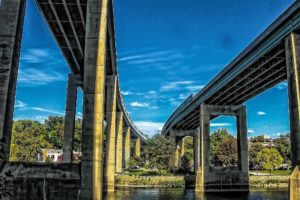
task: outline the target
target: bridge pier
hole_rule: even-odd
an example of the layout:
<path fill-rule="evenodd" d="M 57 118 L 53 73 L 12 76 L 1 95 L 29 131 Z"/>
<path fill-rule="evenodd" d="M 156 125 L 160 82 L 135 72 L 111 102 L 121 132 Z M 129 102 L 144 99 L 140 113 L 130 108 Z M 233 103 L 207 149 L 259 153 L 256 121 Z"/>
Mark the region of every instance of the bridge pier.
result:
<path fill-rule="evenodd" d="M 89 199 L 102 200 L 102 195 L 103 187 L 102 183 L 103 179 L 103 160 L 104 114 L 105 82 L 106 57 L 107 47 L 107 13 L 108 1 L 106 0 L 99 1 L 95 0 L 87 0 L 87 9 L 85 41 L 84 72 L 84 79 L 83 90 L 84 94 L 83 109 L 83 120 L 82 143 L 81 182 L 80 198 L 85 200 Z"/>
<path fill-rule="evenodd" d="M 130 131 L 131 133 L 130 127 L 126 127 L 125 130 L 125 134 L 124 149 L 124 157 L 125 169 L 128 169 L 129 165 L 129 163 L 131 152 L 130 153 L 131 147 L 131 135 Z"/>
<path fill-rule="evenodd" d="M 300 195 L 300 174 L 299 170 L 300 164 L 300 77 L 300 53 L 299 55 L 300 49 L 300 35 L 296 33 L 291 33 L 291 35 L 286 39 L 285 43 L 287 71 L 288 89 L 289 102 L 290 118 L 290 128 L 291 150 L 291 155 L 293 171 L 290 178 L 290 199 L 292 200 L 297 199 Z"/>
<path fill-rule="evenodd" d="M 248 165 L 248 146 L 247 135 L 246 114 L 246 110 L 245 106 L 222 106 L 208 105 L 202 104 L 200 107 L 200 129 L 199 133 L 195 135 L 195 166 L 196 177 L 195 190 L 198 191 L 212 192 L 227 191 L 249 191 L 249 179 L 248 174 L 249 170 Z M 238 156 L 238 167 L 226 168 L 219 168 L 211 167 L 209 162 L 210 144 L 210 120 L 211 116 L 218 116 L 222 115 L 237 116 L 237 134 Z"/>
<path fill-rule="evenodd" d="M 107 134 L 106 141 L 106 162 L 104 181 L 105 181 L 104 185 L 105 185 L 107 191 L 110 192 L 114 191 L 115 179 L 115 165 L 116 151 L 115 153 L 116 147 L 115 148 L 116 138 L 116 96 L 117 80 L 116 76 L 107 76 L 106 79 L 107 90 L 106 109 Z"/>
<path fill-rule="evenodd" d="M 116 173 L 122 173 L 123 169 L 123 112 L 118 112 L 117 115 L 117 131 L 116 148 Z"/>
<path fill-rule="evenodd" d="M 135 142 L 135 156 L 136 158 L 140 158 L 141 156 L 141 142 L 140 138 L 137 138 Z"/>
<path fill-rule="evenodd" d="M 64 133 L 63 154 L 63 162 L 66 163 L 72 163 L 73 157 L 73 146 L 74 134 L 76 110 L 77 92 L 77 87 L 82 85 L 82 82 L 79 75 L 78 77 L 77 75 L 71 73 L 68 77 L 67 95 L 66 102 L 65 120 L 64 123 Z"/>
<path fill-rule="evenodd" d="M 0 53 L 0 169 L 4 162 L 6 162 L 9 160 L 11 136 L 13 117 L 16 89 L 21 45 L 23 29 L 26 1 L 8 0 L 2 0 L 0 8 Z"/>

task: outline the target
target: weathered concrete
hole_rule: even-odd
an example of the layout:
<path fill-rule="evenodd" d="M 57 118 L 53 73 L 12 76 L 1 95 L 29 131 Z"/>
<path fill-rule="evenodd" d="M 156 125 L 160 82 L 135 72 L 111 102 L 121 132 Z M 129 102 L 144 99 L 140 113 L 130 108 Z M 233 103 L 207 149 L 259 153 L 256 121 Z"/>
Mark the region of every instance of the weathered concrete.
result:
<path fill-rule="evenodd" d="M 124 152 L 125 168 L 127 169 L 129 167 L 128 163 L 130 159 L 131 151 L 130 153 L 131 147 L 131 136 L 130 127 L 128 127 L 124 129 L 125 131 L 125 137 L 124 148 Z"/>
<path fill-rule="evenodd" d="M 136 158 L 140 158 L 141 156 L 141 142 L 140 138 L 137 138 L 135 142 L 135 156 Z"/>
<path fill-rule="evenodd" d="M 3 161 L 8 161 L 9 157 L 10 149 L 11 132 L 15 98 L 16 92 L 16 87 L 20 54 L 22 36 L 26 3 L 26 1 L 14 0 L 2 0 L 0 8 L 0 76 L 0 168 Z"/>
<path fill-rule="evenodd" d="M 43 164 L 21 163 L 6 163 L 0 171 L 0 180 L 5 182 L 9 185 L 5 185 L 6 191 L 10 194 L 8 199 L 13 200 L 38 200 L 42 199 L 57 200 L 77 200 L 79 192 L 80 184 L 80 169 L 79 165 L 75 164 Z"/>
<path fill-rule="evenodd" d="M 84 81 L 83 90 L 84 94 L 83 111 L 83 128 L 82 141 L 81 184 L 80 199 L 87 200 L 87 199 L 102 200 L 102 195 L 103 187 L 102 183 L 103 179 L 103 143 L 104 129 L 103 125 L 104 119 L 104 107 L 105 85 L 105 76 L 107 33 L 107 0 L 87 0 L 87 15 L 85 41 L 84 75 Z"/>
<path fill-rule="evenodd" d="M 174 156 L 174 164 L 175 170 L 178 170 L 180 166 L 180 146 L 178 145 L 177 144 L 175 149 Z"/>
<path fill-rule="evenodd" d="M 73 155 L 73 142 L 74 138 L 75 120 L 76 111 L 77 91 L 77 86 L 82 85 L 82 81 L 80 80 L 80 76 L 71 73 L 68 77 L 68 86 L 67 90 L 66 107 L 65 115 L 64 132 L 63 156 L 63 162 L 66 163 L 72 163 Z"/>
<path fill-rule="evenodd" d="M 106 79 L 107 93 L 106 98 L 107 96 L 106 103 L 106 117 L 107 127 L 106 148 L 106 160 L 104 181 L 105 190 L 109 192 L 113 192 L 115 187 L 114 185 L 115 183 L 115 165 L 116 149 L 115 145 L 116 139 L 116 104 L 117 80 L 116 76 L 107 76 Z"/>
<path fill-rule="evenodd" d="M 294 169 L 291 176 L 290 185 L 290 199 L 293 200 L 300 196 L 300 183 L 299 185 L 300 180 L 298 166 L 300 166 L 300 78 L 299 80 L 300 74 L 300 53 L 299 55 L 300 49 L 300 34 L 292 33 L 286 40 L 285 42 L 287 70 L 288 90 L 289 99 L 290 127 L 291 152 L 292 165 Z"/>
<path fill-rule="evenodd" d="M 117 133 L 116 148 L 116 173 L 122 173 L 123 164 L 122 160 L 123 162 L 123 112 L 118 112 L 117 115 L 117 126 L 116 124 L 117 129 Z"/>
<path fill-rule="evenodd" d="M 292 166 L 300 165 L 300 78 L 299 80 L 300 74 L 300 53 L 299 55 L 300 49 L 300 34 L 292 33 L 286 40 L 286 54 L 287 70 L 288 90 L 289 100 L 290 120 L 291 146 Z"/>
<path fill-rule="evenodd" d="M 289 199 L 292 200 L 299 200 L 300 196 L 300 172 L 298 166 L 296 166 L 293 171 L 290 177 L 289 184 Z"/>
<path fill-rule="evenodd" d="M 200 139 L 199 144 L 195 145 L 198 150 L 200 143 L 200 147 L 201 161 L 200 166 L 196 170 L 196 191 L 214 192 L 227 191 L 249 191 L 248 158 L 247 132 L 246 117 L 246 108 L 243 106 L 220 106 L 208 105 L 202 104 L 200 108 Z M 210 116 L 219 116 L 222 115 L 228 115 L 237 117 L 237 132 L 238 154 L 238 167 L 222 168 L 224 167 L 210 167 L 209 159 L 210 147 Z"/>

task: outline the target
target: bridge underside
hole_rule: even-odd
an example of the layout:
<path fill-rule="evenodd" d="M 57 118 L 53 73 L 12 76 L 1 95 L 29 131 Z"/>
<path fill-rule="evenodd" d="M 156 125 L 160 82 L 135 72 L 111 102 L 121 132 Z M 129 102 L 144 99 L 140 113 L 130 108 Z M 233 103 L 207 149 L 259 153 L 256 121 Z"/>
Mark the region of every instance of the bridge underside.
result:
<path fill-rule="evenodd" d="M 238 76 L 232 80 L 217 92 L 206 100 L 204 102 L 205 104 L 214 105 L 237 105 L 241 104 L 258 95 L 271 88 L 281 82 L 287 79 L 286 61 L 285 50 L 285 46 L 283 42 L 275 47 L 244 70 Z M 173 129 L 178 130 L 193 130 L 199 127 L 199 107 L 197 107 L 179 122 L 175 124 Z M 218 116 L 211 116 L 214 118 Z"/>

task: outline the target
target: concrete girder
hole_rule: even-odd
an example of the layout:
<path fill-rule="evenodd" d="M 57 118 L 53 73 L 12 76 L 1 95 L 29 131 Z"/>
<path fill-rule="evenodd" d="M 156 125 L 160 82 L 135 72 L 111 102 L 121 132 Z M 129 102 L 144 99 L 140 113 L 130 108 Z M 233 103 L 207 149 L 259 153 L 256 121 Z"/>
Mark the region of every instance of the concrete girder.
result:
<path fill-rule="evenodd" d="M 243 79 L 240 79 L 236 81 L 231 85 L 227 86 L 228 87 L 224 90 L 220 91 L 217 97 L 214 97 L 215 100 L 216 98 L 216 100 L 222 96 L 222 95 L 226 94 L 230 90 L 232 86 L 238 85 Z M 281 50 L 274 54 L 273 56 L 269 57 L 268 58 L 266 61 L 261 64 L 258 65 L 263 66 L 267 64 L 273 59 L 279 55 L 283 53 L 284 53 L 284 49 L 281 49 Z M 246 78 L 252 75 L 259 69 L 261 68 L 259 66 L 254 68 L 249 68 L 250 71 L 248 72 L 244 78 Z M 218 103 L 213 100 L 213 101 L 209 102 L 214 105 L 218 105 Z M 284 57 L 283 59 L 285 59 Z"/>

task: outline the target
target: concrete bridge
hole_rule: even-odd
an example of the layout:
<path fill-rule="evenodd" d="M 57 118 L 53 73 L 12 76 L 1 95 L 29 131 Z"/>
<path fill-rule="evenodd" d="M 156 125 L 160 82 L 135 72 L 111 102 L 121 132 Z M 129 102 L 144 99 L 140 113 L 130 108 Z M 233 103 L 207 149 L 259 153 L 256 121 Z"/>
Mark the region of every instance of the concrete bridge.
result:
<path fill-rule="evenodd" d="M 63 156 L 64 165 L 51 168 L 63 169 L 68 165 L 71 172 L 75 173 L 74 177 L 79 177 L 80 187 L 79 193 L 80 199 L 102 199 L 102 190 L 114 191 L 114 173 L 120 173 L 127 165 L 131 155 L 130 150 L 131 143 L 135 141 L 135 156 L 140 157 L 141 143 L 145 143 L 147 139 L 135 126 L 127 113 L 122 99 L 116 57 L 116 51 L 113 4 L 112 0 L 37 0 L 36 2 L 70 68 L 71 72 L 68 77 L 68 85 L 66 102 Z M 26 0 L 1 0 L 0 5 L 0 135 L 0 170 L 5 171 L 5 168 L 16 169 L 16 163 L 9 163 L 10 142 L 19 62 L 23 27 L 26 4 Z M 83 120 L 82 143 L 82 155 L 80 167 L 68 163 L 72 163 L 73 141 L 76 107 L 77 90 L 82 89 L 83 95 Z M 29 177 L 45 166 L 38 166 L 27 164 L 22 166 L 31 169 L 27 171 Z M 26 199 L 26 195 L 19 195 L 17 199 Z M 106 139 L 104 144 L 104 134 L 106 128 Z M 20 190 L 25 191 L 22 185 Z"/>
<path fill-rule="evenodd" d="M 189 97 L 179 106 L 169 118 L 165 124 L 162 133 L 167 136 L 174 137 L 179 141 L 184 137 L 189 135 L 194 137 L 195 166 L 197 181 L 196 190 L 207 191 L 249 191 L 248 166 L 248 157 L 246 108 L 243 103 L 271 88 L 282 81 L 287 80 L 288 86 L 290 118 L 290 123 L 292 164 L 294 171 L 298 171 L 297 166 L 300 166 L 300 53 L 300 2 L 297 1 L 291 6 L 259 36 L 240 54 L 197 94 Z M 210 128 L 210 120 L 222 115 L 236 116 L 237 122 L 238 167 L 231 169 L 220 169 L 216 170 L 209 166 Z M 299 190 L 299 179 L 298 181 L 298 192 Z M 230 182 L 226 184 L 230 178 Z M 293 185 L 291 181 L 291 189 Z"/>

